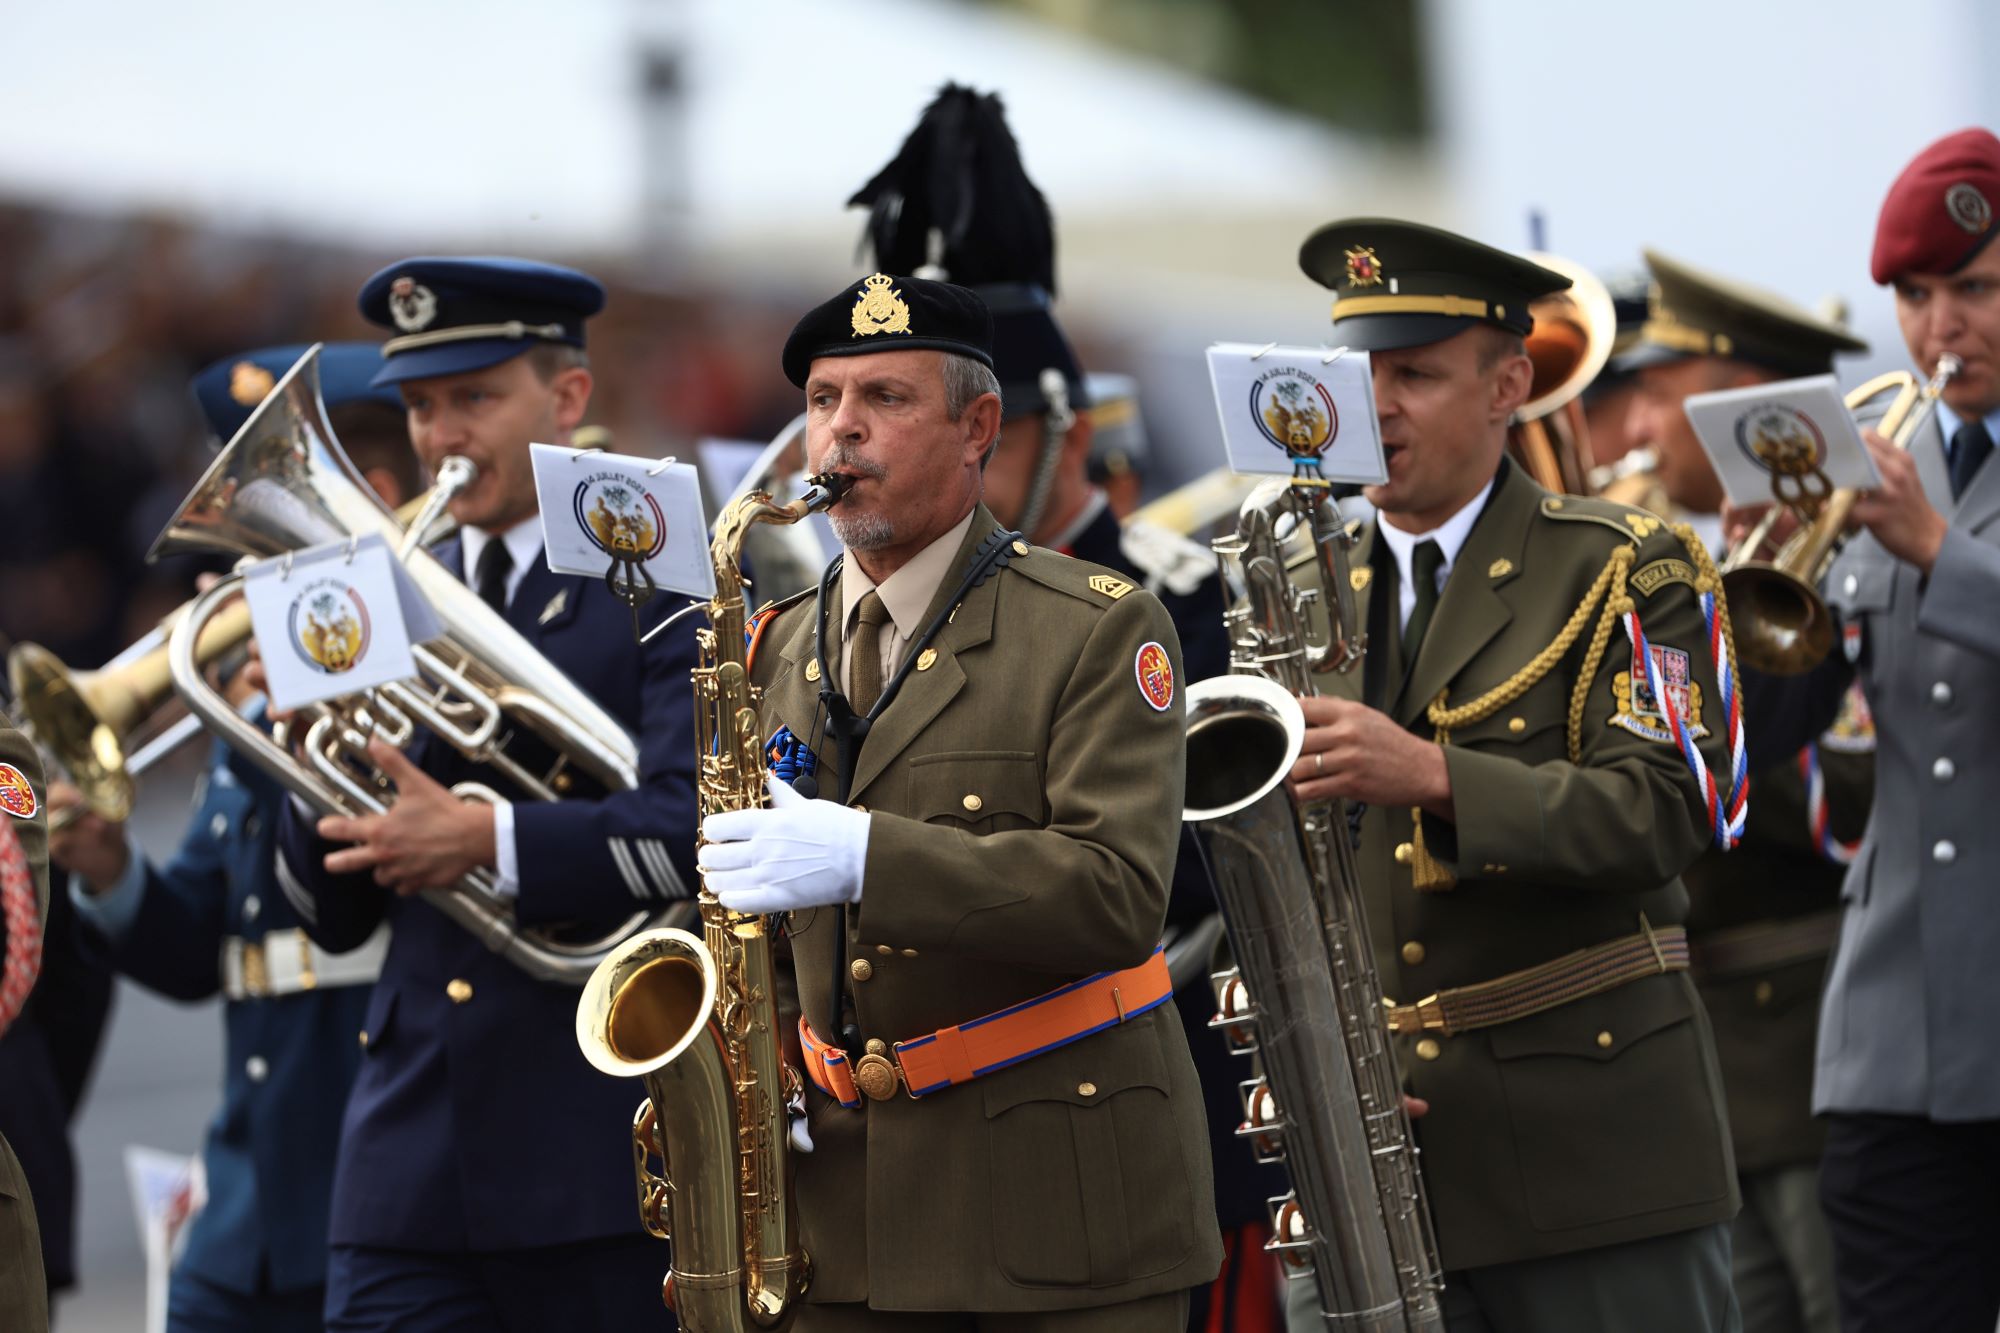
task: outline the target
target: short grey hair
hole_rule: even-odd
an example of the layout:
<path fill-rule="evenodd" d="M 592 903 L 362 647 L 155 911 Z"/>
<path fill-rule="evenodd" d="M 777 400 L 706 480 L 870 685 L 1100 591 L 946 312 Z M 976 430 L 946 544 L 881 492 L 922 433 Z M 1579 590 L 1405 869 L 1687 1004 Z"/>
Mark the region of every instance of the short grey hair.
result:
<path fill-rule="evenodd" d="M 968 355 L 947 352 L 943 354 L 942 372 L 947 416 L 952 421 L 959 421 L 971 404 L 986 393 L 1000 397 L 1001 388 L 995 372 L 984 363 Z"/>

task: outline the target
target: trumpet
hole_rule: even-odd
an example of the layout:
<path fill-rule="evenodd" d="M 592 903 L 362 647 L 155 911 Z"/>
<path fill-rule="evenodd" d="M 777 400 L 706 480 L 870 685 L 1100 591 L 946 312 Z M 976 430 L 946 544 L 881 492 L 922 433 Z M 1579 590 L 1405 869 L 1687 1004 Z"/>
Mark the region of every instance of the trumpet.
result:
<path fill-rule="evenodd" d="M 1730 550 L 1722 566 L 1724 590 L 1736 631 L 1736 651 L 1744 663 L 1769 675 L 1796 675 L 1815 667 L 1832 647 L 1832 620 L 1817 585 L 1845 541 L 1845 530 L 1859 493 L 1851 489 L 1830 490 L 1824 473 L 1812 465 L 1796 470 L 1772 469 L 1773 505 L 1750 532 Z M 1892 372 L 1868 381 L 1845 396 L 1846 407 L 1854 412 L 1886 396 L 1891 402 L 1879 425 L 1898 449 L 1906 449 L 1931 418 L 1947 383 L 1963 366 L 1958 356 L 1942 354 L 1929 380 L 1921 383 L 1911 371 Z M 1788 540 L 1773 550 L 1772 533 L 1779 517 L 1789 512 L 1801 524 Z"/>
<path fill-rule="evenodd" d="M 318 814 L 366 815 L 387 809 L 391 785 L 366 756 L 373 738 L 401 748 L 413 740 L 419 724 L 472 761 L 495 769 L 531 799 L 561 799 L 581 776 L 610 791 L 638 785 L 637 746 L 621 726 L 418 543 L 430 519 L 475 472 L 466 460 L 448 460 L 423 510 L 407 529 L 363 483 L 326 423 L 314 347 L 293 367 L 213 463 L 154 545 L 154 553 L 221 550 L 258 559 L 376 532 L 386 537 L 444 627 L 441 636 L 412 647 L 419 677 L 302 709 L 305 736 L 295 756 L 292 730 L 273 738 L 247 721 L 205 680 L 200 661 L 201 640 L 239 587 L 241 574 L 224 579 L 194 599 L 168 639 L 167 663 L 175 691 L 206 726 Z M 448 889 L 427 891 L 425 899 L 535 978 L 579 986 L 615 944 L 650 924 L 683 919 L 689 906 L 678 901 L 658 912 L 636 911 L 605 936 L 590 938 L 519 928 L 488 871 L 479 869 Z M 463 799 L 501 800 L 484 784 L 462 781 L 452 791 Z M 521 754 L 523 737 L 540 742 L 546 754 Z"/>

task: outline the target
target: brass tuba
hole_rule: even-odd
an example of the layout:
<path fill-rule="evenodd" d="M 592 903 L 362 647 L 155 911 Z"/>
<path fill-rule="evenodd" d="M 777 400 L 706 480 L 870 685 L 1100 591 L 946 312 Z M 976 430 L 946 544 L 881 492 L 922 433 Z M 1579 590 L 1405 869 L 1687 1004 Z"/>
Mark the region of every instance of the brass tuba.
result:
<path fill-rule="evenodd" d="M 1287 1161 L 1294 1192 L 1274 1201 L 1274 1249 L 1295 1277 L 1311 1276 L 1326 1323 L 1369 1333 L 1442 1333 L 1442 1275 L 1367 929 L 1347 812 L 1340 801 L 1295 806 L 1283 783 L 1301 749 L 1306 724 L 1294 694 L 1317 694 L 1316 673 L 1353 668 L 1366 645 L 1354 625 L 1347 555 L 1352 540 L 1332 501 L 1304 486 L 1273 482 L 1244 501 L 1236 533 L 1215 542 L 1228 594 L 1232 674 L 1195 683 L 1188 691 L 1188 820 L 1211 870 L 1237 967 L 1218 977 L 1222 1012 L 1215 1021 L 1238 1049 L 1259 1054 L 1265 1073 L 1246 1084 L 1244 1134 L 1268 1157 Z M 1326 632 L 1315 643 L 1307 627 L 1313 594 L 1296 586 L 1286 571 L 1284 519 L 1310 541 L 1321 588 L 1332 598 Z"/>
<path fill-rule="evenodd" d="M 532 799 L 559 799 L 581 774 L 612 791 L 638 784 L 637 747 L 620 725 L 419 544 L 433 516 L 474 474 L 469 461 L 448 458 L 430 498 L 408 530 L 362 481 L 331 432 L 319 391 L 316 346 L 291 369 L 217 457 L 154 545 L 153 554 L 219 550 L 258 559 L 378 532 L 390 543 L 444 626 L 440 637 L 412 647 L 420 676 L 301 710 L 305 738 L 296 757 L 289 742 L 299 726 L 275 740 L 237 714 L 202 676 L 199 645 L 242 577 L 226 578 L 193 600 L 168 639 L 168 665 L 175 691 L 205 725 L 318 814 L 372 814 L 388 807 L 390 785 L 365 755 L 371 738 L 405 747 L 421 724 L 473 761 L 495 767 Z M 422 895 L 496 952 L 538 979 L 578 985 L 619 940 L 687 907 L 678 901 L 658 913 L 637 912 L 603 937 L 574 938 L 554 930 L 522 931 L 493 889 L 492 873 L 480 869 L 450 888 Z M 517 755 L 522 733 L 541 741 L 554 757 Z M 500 799 L 480 783 L 460 783 L 453 792 L 463 798 Z"/>
<path fill-rule="evenodd" d="M 1534 251 L 1524 257 L 1571 279 L 1570 287 L 1535 300 L 1530 307 L 1535 324 L 1524 340 L 1534 369 L 1528 401 L 1517 410 L 1509 435 L 1509 450 L 1545 490 L 1589 495 L 1594 458 L 1579 398 L 1608 363 L 1617 333 L 1616 311 L 1607 287 L 1590 270 L 1560 256 Z"/>
<path fill-rule="evenodd" d="M 1857 492 L 1847 489 L 1830 491 L 1824 474 L 1815 467 L 1801 475 L 1772 470 L 1773 505 L 1751 531 L 1731 549 L 1723 564 L 1723 585 L 1735 631 L 1736 653 L 1746 665 L 1771 675 L 1794 675 L 1810 670 L 1824 658 L 1832 646 L 1832 619 L 1817 586 L 1843 543 Z M 1879 426 L 1897 448 L 1906 450 L 1931 417 L 1947 383 L 1961 368 L 1960 359 L 1946 352 L 1926 383 L 1907 371 L 1891 372 L 1866 382 L 1847 394 L 1845 404 L 1852 413 L 1885 396 L 1891 400 Z M 1778 519 L 1790 513 L 1801 526 L 1775 551 L 1770 536 Z"/>
<path fill-rule="evenodd" d="M 788 1104 L 803 1091 L 798 1073 L 784 1063 L 772 951 L 776 919 L 731 912 L 704 890 L 699 898 L 704 938 L 674 928 L 649 932 L 626 941 L 599 965 L 586 984 L 577 1009 L 577 1039 L 588 1061 L 609 1075 L 642 1078 L 647 1092 L 631 1130 L 641 1220 L 652 1235 L 673 1240 L 672 1266 L 662 1293 L 689 1333 L 746 1333 L 785 1324 L 809 1282 L 810 1267 L 799 1241 L 788 1163 Z M 695 673 L 700 814 L 762 807 L 767 799 L 757 703 L 746 660 L 742 548 L 756 524 L 790 525 L 837 500 L 845 482 L 827 475 L 815 478 L 804 496 L 782 507 L 758 490 L 732 501 L 717 521 L 710 553 L 718 587 L 698 639 L 701 661 Z M 649 1172 L 651 1154 L 661 1157 L 664 1175 Z"/>

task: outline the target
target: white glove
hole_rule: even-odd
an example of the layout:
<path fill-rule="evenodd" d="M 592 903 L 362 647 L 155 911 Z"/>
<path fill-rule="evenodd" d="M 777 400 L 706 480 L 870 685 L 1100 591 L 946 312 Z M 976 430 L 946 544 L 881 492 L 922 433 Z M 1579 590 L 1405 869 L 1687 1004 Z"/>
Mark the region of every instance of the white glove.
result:
<path fill-rule="evenodd" d="M 785 783 L 767 781 L 772 807 L 715 813 L 704 819 L 698 863 L 709 891 L 731 910 L 748 914 L 772 914 L 799 909 L 860 901 L 870 821 L 868 814 L 830 801 L 804 798 Z"/>

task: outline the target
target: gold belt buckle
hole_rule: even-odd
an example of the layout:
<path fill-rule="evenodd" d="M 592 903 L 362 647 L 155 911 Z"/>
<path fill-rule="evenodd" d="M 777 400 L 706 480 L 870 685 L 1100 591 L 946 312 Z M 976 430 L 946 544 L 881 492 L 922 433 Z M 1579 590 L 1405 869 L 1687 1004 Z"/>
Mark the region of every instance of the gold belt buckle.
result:
<path fill-rule="evenodd" d="M 870 1053 L 863 1056 L 853 1067 L 853 1080 L 858 1090 L 870 1100 L 886 1101 L 894 1097 L 900 1079 L 896 1065 L 886 1056 L 879 1053 Z"/>
<path fill-rule="evenodd" d="M 1446 1032 L 1448 1025 L 1439 995 L 1433 994 L 1411 1005 L 1395 1006 L 1388 1011 L 1390 1030 L 1399 1035 L 1413 1035 L 1428 1031 Z"/>
<path fill-rule="evenodd" d="M 263 997 L 269 994 L 269 975 L 262 941 L 244 940 L 241 959 L 243 987 L 247 997 Z"/>

